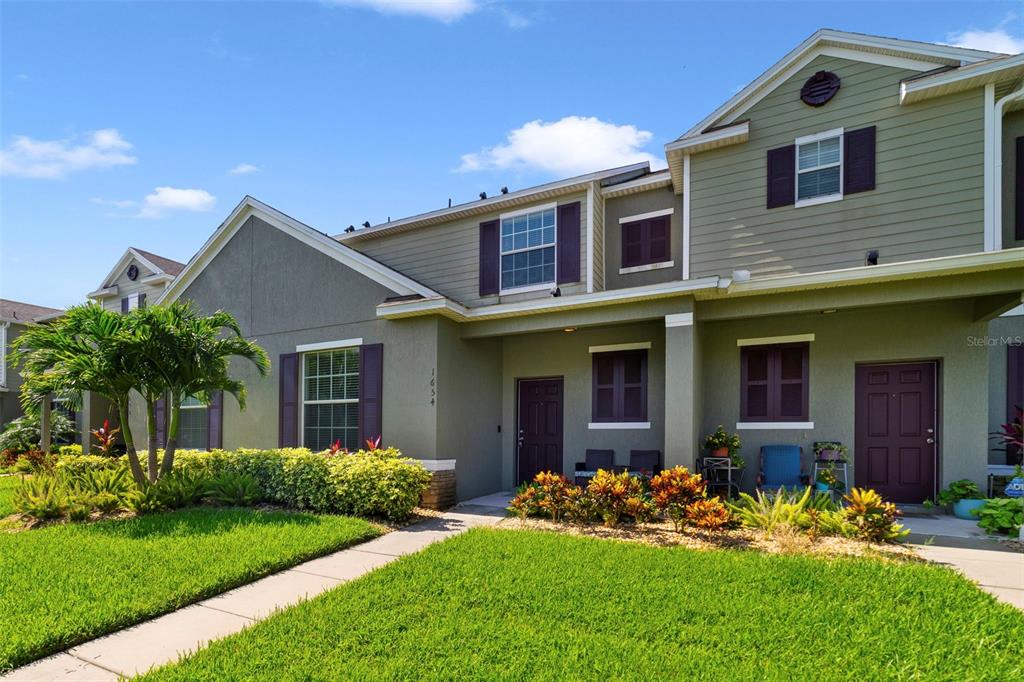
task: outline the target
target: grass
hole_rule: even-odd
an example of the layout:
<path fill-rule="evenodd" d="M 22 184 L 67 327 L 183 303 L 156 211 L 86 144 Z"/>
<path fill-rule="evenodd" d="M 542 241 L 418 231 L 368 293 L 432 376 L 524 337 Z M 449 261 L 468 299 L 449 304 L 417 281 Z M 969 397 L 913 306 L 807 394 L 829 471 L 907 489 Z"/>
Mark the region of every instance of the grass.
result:
<path fill-rule="evenodd" d="M 404 559 L 283 612 L 172 665 L 149 673 L 145 680 L 476 679 L 891 679 L 1021 679 L 1024 673 L 1019 644 L 1024 640 L 1024 615 L 984 593 L 952 571 L 940 567 L 863 558 L 830 560 L 729 550 L 707 551 L 655 547 L 538 532 L 477 529 Z"/>
<path fill-rule="evenodd" d="M 21 476 L 2 476 L 0 479 L 0 519 L 14 513 L 14 509 L 11 500 L 14 490 L 21 482 Z"/>
<path fill-rule="evenodd" d="M 62 525 L 15 533 L 0 534 L 0 671 L 229 589 L 293 564 L 379 535 L 378 527 L 356 518 L 230 508 L 197 508 L 122 520 Z"/>

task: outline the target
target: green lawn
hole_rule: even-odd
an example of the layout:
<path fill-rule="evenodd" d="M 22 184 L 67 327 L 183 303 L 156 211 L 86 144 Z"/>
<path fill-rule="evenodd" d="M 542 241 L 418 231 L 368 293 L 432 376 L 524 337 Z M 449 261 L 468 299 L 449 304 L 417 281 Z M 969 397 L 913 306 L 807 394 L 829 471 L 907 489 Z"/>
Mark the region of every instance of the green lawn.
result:
<path fill-rule="evenodd" d="M 15 488 L 21 483 L 21 476 L 2 476 L 0 479 L 0 519 L 14 513 L 14 509 L 11 503 L 11 499 Z"/>
<path fill-rule="evenodd" d="M 229 508 L 195 508 L 125 520 L 57 526 L 17 533 L 0 533 L 0 670 L 36 659 L 46 654 L 207 597 L 309 558 L 379 535 L 377 527 L 355 518 Z"/>
<path fill-rule="evenodd" d="M 475 679 L 891 679 L 1023 679 L 1024 614 L 999 603 L 951 571 L 931 565 L 885 563 L 874 559 L 823 559 L 722 550 L 701 552 L 535 532 L 478 529 L 378 570 L 217 643 L 178 664 L 151 672 L 147 680 Z"/>

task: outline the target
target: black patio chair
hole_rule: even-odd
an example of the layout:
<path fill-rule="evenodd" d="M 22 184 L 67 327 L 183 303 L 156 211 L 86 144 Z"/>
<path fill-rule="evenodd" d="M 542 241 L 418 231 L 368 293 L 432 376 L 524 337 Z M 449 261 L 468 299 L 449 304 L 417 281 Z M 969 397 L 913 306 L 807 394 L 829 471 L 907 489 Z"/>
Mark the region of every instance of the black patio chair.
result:
<path fill-rule="evenodd" d="M 659 450 L 631 450 L 628 468 L 629 472 L 641 472 L 647 475 L 654 476 L 662 471 L 662 452 Z"/>
<path fill-rule="evenodd" d="M 577 485 L 586 485 L 595 472 L 601 469 L 609 471 L 615 471 L 614 458 L 614 450 L 608 449 L 587 449 L 585 453 L 585 462 L 576 462 L 575 469 L 575 481 Z"/>

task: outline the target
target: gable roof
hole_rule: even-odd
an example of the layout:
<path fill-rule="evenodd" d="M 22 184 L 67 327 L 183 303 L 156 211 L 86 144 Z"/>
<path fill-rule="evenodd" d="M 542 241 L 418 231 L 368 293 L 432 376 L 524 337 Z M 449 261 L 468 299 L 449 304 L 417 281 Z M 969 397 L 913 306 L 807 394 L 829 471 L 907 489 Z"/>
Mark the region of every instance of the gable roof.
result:
<path fill-rule="evenodd" d="M 184 264 L 134 247 L 129 247 L 102 281 L 101 285 L 95 294 L 112 287 L 124 269 L 133 259 L 138 261 L 153 272 L 152 276 L 164 276 L 160 279 L 168 280 L 177 275 L 184 268 Z"/>
<path fill-rule="evenodd" d="M 0 320 L 25 324 L 42 319 L 49 319 L 63 314 L 65 310 L 5 299 L 0 299 Z"/>
<path fill-rule="evenodd" d="M 145 251 L 136 247 L 131 247 L 132 250 L 144 257 L 153 264 L 157 266 L 158 270 L 170 275 L 175 276 L 181 272 L 184 268 L 186 264 Z"/>
<path fill-rule="evenodd" d="M 998 53 L 951 46 L 826 29 L 819 29 L 726 102 L 679 137 L 677 141 L 703 133 L 708 127 L 732 123 L 777 85 L 818 56 L 825 54 L 878 63 L 894 65 L 923 72 L 944 66 L 957 67 L 1002 56 Z M 667 143 L 667 149 L 676 143 Z"/>
<path fill-rule="evenodd" d="M 194 256 L 189 261 L 181 272 L 159 297 L 157 303 L 176 300 L 230 240 L 250 216 L 255 216 L 275 228 L 330 257 L 401 296 L 439 297 L 438 293 L 407 276 L 386 266 L 378 261 L 349 247 L 303 223 L 250 196 L 246 195 Z"/>
<path fill-rule="evenodd" d="M 598 171 L 561 180 L 428 212 L 346 233 L 338 234 L 334 238 L 342 242 L 357 241 L 383 235 L 451 221 L 504 209 L 582 190 L 593 182 L 609 185 L 632 180 L 650 173 L 650 164 L 645 161 L 640 163 Z"/>

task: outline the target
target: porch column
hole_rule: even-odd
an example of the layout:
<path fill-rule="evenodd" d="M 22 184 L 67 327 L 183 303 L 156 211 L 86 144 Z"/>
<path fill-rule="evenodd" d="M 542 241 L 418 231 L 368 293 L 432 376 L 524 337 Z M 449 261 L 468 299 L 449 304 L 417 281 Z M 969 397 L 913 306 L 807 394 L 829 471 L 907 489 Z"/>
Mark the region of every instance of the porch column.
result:
<path fill-rule="evenodd" d="M 700 428 L 699 395 L 698 337 L 693 312 L 665 315 L 665 468 L 681 465 L 693 470 L 696 466 L 698 429 Z"/>

